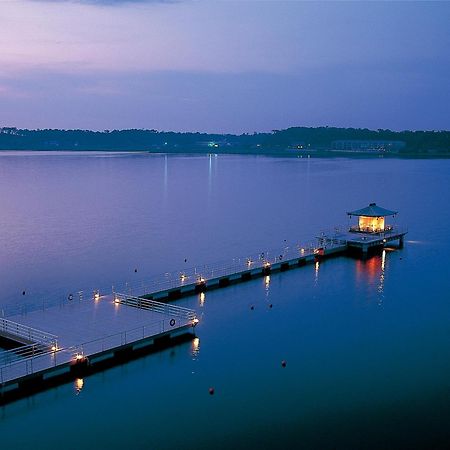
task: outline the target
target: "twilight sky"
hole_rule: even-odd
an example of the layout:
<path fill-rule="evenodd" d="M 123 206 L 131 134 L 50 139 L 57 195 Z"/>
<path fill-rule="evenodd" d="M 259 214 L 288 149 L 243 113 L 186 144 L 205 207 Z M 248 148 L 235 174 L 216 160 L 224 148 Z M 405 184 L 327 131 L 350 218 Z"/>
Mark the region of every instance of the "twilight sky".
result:
<path fill-rule="evenodd" d="M 0 125 L 34 128 L 81 128 L 88 129 L 151 128 L 180 131 L 241 132 L 266 131 L 294 126 L 339 126 L 402 129 L 450 129 L 450 2 L 340 2 L 193 0 L 0 0 Z"/>

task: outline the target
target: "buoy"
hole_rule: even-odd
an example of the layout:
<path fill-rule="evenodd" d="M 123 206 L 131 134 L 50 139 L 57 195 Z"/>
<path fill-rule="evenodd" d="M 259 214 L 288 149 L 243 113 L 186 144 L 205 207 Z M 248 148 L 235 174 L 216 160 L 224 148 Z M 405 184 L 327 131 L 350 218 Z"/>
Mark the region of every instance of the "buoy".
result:
<path fill-rule="evenodd" d="M 214 395 L 215 390 L 213 389 L 215 388 L 211 387 L 209 389 L 209 393 L 210 395 Z"/>
<path fill-rule="evenodd" d="M 134 269 L 134 272 L 137 273 L 137 269 Z"/>
<path fill-rule="evenodd" d="M 271 304 L 269 304 L 269 308 L 272 308 L 274 306 Z"/>
<path fill-rule="evenodd" d="M 22 293 L 23 297 L 24 296 L 26 292 L 25 293 L 25 289 Z"/>
<path fill-rule="evenodd" d="M 68 296 L 68 300 L 71 301 L 73 300 L 73 294 L 69 294 Z"/>
<path fill-rule="evenodd" d="M 286 361 L 284 360 L 282 360 L 281 365 L 284 369 L 286 366 Z"/>
<path fill-rule="evenodd" d="M 252 304 L 250 308 L 252 310 L 254 310 L 254 306 Z"/>
<path fill-rule="evenodd" d="M 187 258 L 185 258 L 184 260 L 185 264 L 187 262 Z"/>
<path fill-rule="evenodd" d="M 175 319 L 172 318 L 169 323 L 170 323 L 171 326 L 174 326 L 176 322 Z"/>

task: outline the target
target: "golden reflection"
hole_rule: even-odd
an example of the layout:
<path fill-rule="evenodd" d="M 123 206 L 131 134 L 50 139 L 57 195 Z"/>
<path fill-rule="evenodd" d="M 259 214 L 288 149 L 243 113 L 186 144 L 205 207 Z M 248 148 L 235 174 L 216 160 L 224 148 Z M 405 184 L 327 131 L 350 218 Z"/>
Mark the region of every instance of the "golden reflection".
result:
<path fill-rule="evenodd" d="M 191 354 L 193 359 L 197 359 L 199 355 L 200 347 L 200 339 L 197 337 L 196 337 L 192 340 L 191 347 Z"/>
<path fill-rule="evenodd" d="M 380 307 L 383 303 L 386 273 L 387 267 L 387 253 L 390 249 L 383 249 L 381 255 L 376 255 L 366 260 L 356 260 L 356 274 L 357 280 L 367 286 L 373 292 L 376 288 L 376 295 L 377 303 Z M 367 298 L 371 297 L 369 294 Z"/>
<path fill-rule="evenodd" d="M 315 280 L 314 280 L 316 284 L 318 283 L 319 273 L 320 266 L 320 262 L 316 260 L 314 268 L 315 272 Z"/>
<path fill-rule="evenodd" d="M 205 298 L 206 296 L 204 292 L 201 292 L 199 295 L 199 306 L 203 307 L 205 302 Z"/>
<path fill-rule="evenodd" d="M 381 305 L 384 292 L 385 273 L 386 257 L 386 250 L 383 249 L 381 257 L 381 270 L 379 278 L 378 291 L 381 295 L 378 304 Z"/>
<path fill-rule="evenodd" d="M 81 392 L 84 386 L 84 380 L 81 378 L 77 378 L 74 383 L 74 387 L 77 395 Z"/>
<path fill-rule="evenodd" d="M 270 275 L 266 275 L 264 279 L 264 282 L 266 290 L 269 288 L 270 284 Z"/>

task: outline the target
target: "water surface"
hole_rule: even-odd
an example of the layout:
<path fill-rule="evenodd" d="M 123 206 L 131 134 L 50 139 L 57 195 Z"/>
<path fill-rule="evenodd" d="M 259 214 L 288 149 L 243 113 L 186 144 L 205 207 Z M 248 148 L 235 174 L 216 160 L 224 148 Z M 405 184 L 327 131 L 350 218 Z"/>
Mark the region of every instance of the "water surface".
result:
<path fill-rule="evenodd" d="M 409 232 L 404 250 L 390 249 L 366 261 L 342 257 L 176 302 L 196 309 L 201 317 L 196 340 L 84 379 L 83 386 L 68 384 L 0 408 L 0 431 L 4 448 L 79 448 L 81 444 L 101 448 L 337 448 L 447 448 L 449 443 L 450 401 L 450 280 L 448 273 L 450 211 L 446 197 L 450 187 L 450 160 L 373 160 L 253 157 L 249 156 L 172 156 L 141 154 L 0 153 L 0 275 L 3 305 L 18 305 L 60 296 L 80 288 L 109 287 L 115 283 L 141 280 L 158 274 L 312 240 L 320 230 L 347 223 L 345 212 L 373 203 L 400 211 L 397 221 L 408 225 Z M 215 386 L 215 396 L 208 395 L 208 387 Z"/>

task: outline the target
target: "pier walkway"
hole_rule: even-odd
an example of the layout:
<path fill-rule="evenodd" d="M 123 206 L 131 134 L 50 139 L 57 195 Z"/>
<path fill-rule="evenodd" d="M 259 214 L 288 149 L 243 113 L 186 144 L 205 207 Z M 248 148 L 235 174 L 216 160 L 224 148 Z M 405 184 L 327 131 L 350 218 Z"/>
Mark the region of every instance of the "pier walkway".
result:
<path fill-rule="evenodd" d="M 198 321 L 195 312 L 190 309 L 149 300 L 141 304 L 140 300 L 124 295 L 115 295 L 95 296 L 91 299 L 67 302 L 65 304 L 44 309 L 37 309 L 21 316 L 0 320 L 0 338 L 16 344 L 13 349 L 0 353 L 0 401 L 25 387 L 29 387 L 30 383 L 39 384 L 64 374 L 68 374 L 79 366 L 87 365 L 91 367 L 102 361 L 115 358 L 125 351 L 133 351 L 154 345 L 158 339 L 171 339 L 190 332 Z M 24 346 L 23 334 L 28 338 Z M 13 318 L 21 322 L 12 321 Z"/>
<path fill-rule="evenodd" d="M 167 273 L 159 277 L 113 287 L 111 294 L 98 289 L 89 292 L 68 293 L 64 299 L 53 302 L 41 302 L 38 307 L 24 308 L 22 304 L 13 314 L 5 314 L 6 308 L 1 309 L 0 328 L 0 339 L 9 343 L 12 349 L 0 353 L 0 404 L 54 384 L 80 373 L 88 374 L 103 366 L 122 360 L 125 353 L 135 353 L 149 347 L 157 347 L 192 332 L 198 320 L 193 310 L 171 304 L 167 301 L 263 276 L 280 271 L 284 271 L 316 262 L 329 257 L 347 254 L 348 250 L 357 249 L 365 255 L 373 247 L 383 247 L 396 239 L 402 248 L 406 229 L 391 227 L 382 232 L 374 233 L 335 230 L 317 235 L 317 244 L 286 246 L 280 251 L 266 251 L 244 258 L 236 258 L 232 262 L 194 268 L 172 273 Z"/>

